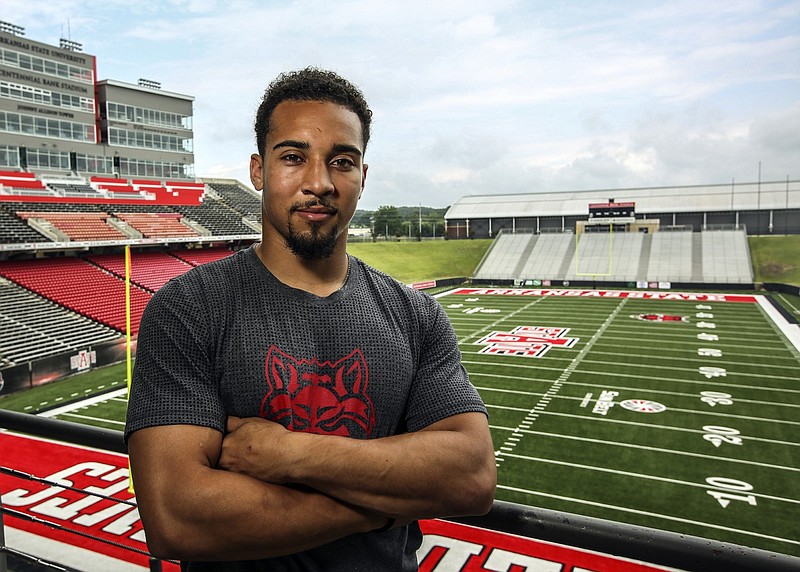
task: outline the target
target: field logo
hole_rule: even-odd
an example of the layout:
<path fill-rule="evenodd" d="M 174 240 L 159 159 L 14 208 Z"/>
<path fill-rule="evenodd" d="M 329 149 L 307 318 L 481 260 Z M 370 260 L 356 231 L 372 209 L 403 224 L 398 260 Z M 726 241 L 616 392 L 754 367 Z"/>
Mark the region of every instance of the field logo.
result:
<path fill-rule="evenodd" d="M 551 347 L 572 348 L 580 339 L 565 337 L 570 328 L 565 328 L 534 326 L 519 326 L 508 332 L 493 332 L 474 343 L 478 345 L 486 345 L 478 353 L 487 354 L 539 358 L 544 356 Z"/>
<path fill-rule="evenodd" d="M 620 406 L 627 410 L 642 413 L 660 413 L 666 410 L 666 406 L 660 403 L 643 399 L 629 399 L 620 402 Z"/>
<path fill-rule="evenodd" d="M 615 401 L 619 395 L 619 391 L 603 390 L 595 402 L 592 413 L 605 416 L 611 408 L 618 404 L 624 409 L 630 411 L 638 413 L 660 413 L 666 411 L 667 407 L 660 403 L 654 401 L 643 399 L 628 399 L 620 401 Z M 594 394 L 590 392 L 585 395 L 579 407 L 587 407 L 591 404 Z"/>
<path fill-rule="evenodd" d="M 649 313 L 647 314 L 632 315 L 629 317 L 640 320 L 651 322 L 688 322 L 688 316 L 668 315 L 656 313 Z"/>

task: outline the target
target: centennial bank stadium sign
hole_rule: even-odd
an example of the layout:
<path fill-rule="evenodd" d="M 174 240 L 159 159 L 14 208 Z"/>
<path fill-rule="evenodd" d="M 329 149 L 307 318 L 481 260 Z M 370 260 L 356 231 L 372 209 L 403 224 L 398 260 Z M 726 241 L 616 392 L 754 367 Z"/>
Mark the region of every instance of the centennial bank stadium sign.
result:
<path fill-rule="evenodd" d="M 31 547 L 15 543 L 16 538 L 40 538 L 36 545 L 38 549 L 54 547 L 60 564 L 87 570 L 87 562 L 96 561 L 99 554 L 106 559 L 104 566 L 115 559 L 128 568 L 149 569 L 145 538 L 133 495 L 129 490 L 127 456 L 8 433 L 0 433 L 0 465 L 33 476 L 46 482 L 0 473 L 0 489 L 2 496 L 7 546 L 25 552 L 32 551 Z M 422 572 L 474 572 L 493 571 L 516 572 L 663 572 L 661 568 L 490 530 L 439 520 L 427 520 L 420 523 L 424 536 L 422 545 L 417 554 Z M 164 563 L 163 570 L 170 572 L 179 572 L 178 565 Z"/>

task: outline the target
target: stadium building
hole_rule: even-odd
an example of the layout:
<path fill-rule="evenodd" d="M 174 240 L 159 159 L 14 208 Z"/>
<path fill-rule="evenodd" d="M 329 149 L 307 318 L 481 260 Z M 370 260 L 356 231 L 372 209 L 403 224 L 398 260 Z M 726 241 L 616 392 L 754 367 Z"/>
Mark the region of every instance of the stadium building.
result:
<path fill-rule="evenodd" d="M 641 231 L 679 228 L 696 232 L 715 227 L 745 227 L 749 235 L 800 234 L 800 180 L 788 180 L 783 181 L 647 188 L 590 190 L 586 191 L 480 195 L 466 196 L 456 201 L 445 215 L 447 237 L 451 239 L 468 238 L 492 238 L 502 231 L 543 233 L 552 232 L 581 232 L 581 221 L 587 221 L 590 214 L 590 205 L 608 203 L 634 203 L 634 221 L 625 221 L 624 225 L 635 224 L 622 229 Z"/>
<path fill-rule="evenodd" d="M 0 26 L 0 129 L 3 139 L 0 149 L 0 168 L 30 170 L 43 175 L 145 177 L 194 180 L 192 117 L 193 97 L 161 90 L 157 82 L 140 79 L 137 85 L 111 80 L 96 81 L 96 57 L 82 52 L 81 44 L 62 38 L 58 47 L 24 38 L 22 28 L 4 22 Z"/>

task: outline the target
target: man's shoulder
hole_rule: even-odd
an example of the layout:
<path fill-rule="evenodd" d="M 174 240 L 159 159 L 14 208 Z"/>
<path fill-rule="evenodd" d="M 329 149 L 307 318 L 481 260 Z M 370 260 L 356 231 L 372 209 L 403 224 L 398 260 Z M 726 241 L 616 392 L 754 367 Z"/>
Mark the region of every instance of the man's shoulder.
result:
<path fill-rule="evenodd" d="M 208 291 L 220 290 L 227 291 L 232 280 L 236 280 L 248 266 L 248 250 L 242 250 L 220 259 L 202 264 L 193 268 L 182 274 L 173 278 L 158 291 L 167 293 L 172 290 L 201 289 Z"/>

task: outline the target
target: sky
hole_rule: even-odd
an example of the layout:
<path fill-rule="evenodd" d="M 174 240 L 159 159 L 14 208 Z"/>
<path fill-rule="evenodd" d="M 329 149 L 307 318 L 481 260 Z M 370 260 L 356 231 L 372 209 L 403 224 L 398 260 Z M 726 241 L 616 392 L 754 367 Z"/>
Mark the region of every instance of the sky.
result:
<path fill-rule="evenodd" d="M 340 0 L 228 1 L 207 0 L 4 0 L 0 19 L 24 27 L 28 39 L 57 45 L 61 36 L 82 43 L 84 52 L 97 57 L 98 78 L 136 83 L 140 77 L 161 82 L 162 90 L 193 96 L 195 170 L 198 177 L 234 178 L 249 185 L 248 163 L 255 146 L 252 125 L 255 111 L 267 85 L 280 73 L 312 65 L 336 71 L 360 87 L 374 112 L 372 137 L 366 155 L 369 170 L 360 208 L 373 210 L 383 205 L 446 207 L 465 195 L 569 191 L 712 184 L 800 179 L 800 2 L 756 0 L 585 1 L 533 0 Z"/>

